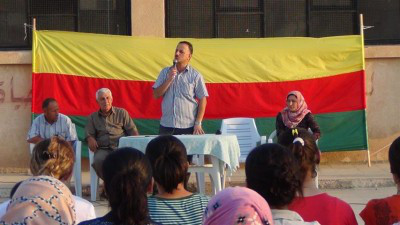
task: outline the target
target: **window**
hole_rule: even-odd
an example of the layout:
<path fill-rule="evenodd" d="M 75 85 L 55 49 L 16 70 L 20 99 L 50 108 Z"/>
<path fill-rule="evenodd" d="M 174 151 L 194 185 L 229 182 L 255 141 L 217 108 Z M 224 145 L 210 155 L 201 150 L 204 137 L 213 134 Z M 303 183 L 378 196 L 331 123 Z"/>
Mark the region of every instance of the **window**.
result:
<path fill-rule="evenodd" d="M 359 0 L 359 5 L 360 13 L 362 13 L 364 18 L 364 26 L 369 27 L 369 28 L 364 30 L 365 38 L 365 42 L 368 44 L 400 44 L 400 0 L 369 0 L 367 1 Z"/>
<path fill-rule="evenodd" d="M 130 18 L 130 0 L 31 0 L 0 0 L 0 30 L 5 32 L 0 32 L 0 49 L 29 49 L 31 44 L 31 30 L 28 28 L 25 35 L 24 23 L 31 24 L 34 17 L 36 19 L 36 25 L 38 30 L 53 30 L 74 31 L 96 33 L 111 34 L 130 35 L 131 25 Z"/>
<path fill-rule="evenodd" d="M 28 46 L 28 38 L 24 39 L 25 37 L 24 27 L 24 23 L 27 23 L 27 8 L 28 8 L 26 0 L 1 0 L 0 3 L 0 48 L 15 48 L 24 47 Z"/>
<path fill-rule="evenodd" d="M 359 14 L 364 13 L 364 25 L 372 28 L 365 30 L 365 39 L 367 44 L 382 43 L 400 43 L 400 0 L 298 0 L 166 0 L 166 37 L 225 38 L 256 37 L 279 37 L 290 36 L 321 37 L 339 35 L 359 34 Z"/>

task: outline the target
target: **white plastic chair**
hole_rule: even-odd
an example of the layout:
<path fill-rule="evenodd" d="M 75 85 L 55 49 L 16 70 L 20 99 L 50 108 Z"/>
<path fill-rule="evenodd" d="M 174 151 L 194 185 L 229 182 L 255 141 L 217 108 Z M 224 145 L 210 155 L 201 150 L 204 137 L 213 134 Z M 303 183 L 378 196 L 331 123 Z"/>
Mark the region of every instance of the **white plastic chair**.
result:
<path fill-rule="evenodd" d="M 224 167 L 224 163 L 215 157 L 210 155 L 212 163 L 213 164 L 204 164 L 204 155 L 194 155 L 193 162 L 197 165 L 190 165 L 188 169 L 188 172 L 192 173 L 196 173 L 196 179 L 199 193 L 204 194 L 205 194 L 205 184 L 204 173 L 208 173 L 211 179 L 212 183 L 213 193 L 214 195 L 218 192 L 222 190 L 224 187 L 224 183 L 225 171 L 222 175 L 220 171 L 220 166 Z"/>
<path fill-rule="evenodd" d="M 257 129 L 254 118 L 231 118 L 222 120 L 221 131 L 222 134 L 235 134 L 238 140 L 240 148 L 240 162 L 245 162 L 246 158 L 252 149 L 255 148 L 260 141 L 260 136 Z"/>
<path fill-rule="evenodd" d="M 74 144 L 75 157 L 75 161 L 73 171 L 74 177 L 73 175 L 74 181 L 75 195 L 81 197 L 82 197 L 82 188 L 81 169 L 81 148 L 82 144 L 81 141 L 77 140 Z M 35 145 L 36 144 L 30 143 L 30 144 L 30 152 L 31 156 Z M 73 128 L 74 130 L 75 128 L 75 124 L 72 124 Z"/>
<path fill-rule="evenodd" d="M 269 135 L 268 139 L 268 143 L 274 143 L 274 139 L 276 136 L 276 130 L 275 130 Z"/>
<path fill-rule="evenodd" d="M 91 200 L 92 202 L 97 200 L 97 191 L 99 182 L 99 178 L 96 173 L 96 172 L 92 166 L 91 165 L 93 164 L 94 160 L 94 152 L 93 152 L 89 149 L 88 148 L 89 155 L 90 179 Z"/>

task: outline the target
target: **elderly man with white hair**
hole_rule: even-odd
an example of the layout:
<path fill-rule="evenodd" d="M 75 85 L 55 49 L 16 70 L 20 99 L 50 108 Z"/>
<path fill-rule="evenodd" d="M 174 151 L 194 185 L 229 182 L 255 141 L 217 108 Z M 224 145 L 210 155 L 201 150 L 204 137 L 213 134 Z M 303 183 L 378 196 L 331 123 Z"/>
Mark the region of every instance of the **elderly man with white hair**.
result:
<path fill-rule="evenodd" d="M 101 88 L 96 93 L 96 100 L 100 107 L 100 110 L 93 113 L 88 117 L 88 122 L 86 125 L 86 138 L 90 151 L 94 152 L 94 161 L 92 165 L 99 177 L 103 179 L 102 172 L 102 165 L 104 160 L 108 154 L 117 149 L 120 137 L 127 136 L 139 135 L 138 131 L 133 121 L 125 109 L 112 106 L 112 102 L 113 100 L 111 91 L 107 88 Z"/>

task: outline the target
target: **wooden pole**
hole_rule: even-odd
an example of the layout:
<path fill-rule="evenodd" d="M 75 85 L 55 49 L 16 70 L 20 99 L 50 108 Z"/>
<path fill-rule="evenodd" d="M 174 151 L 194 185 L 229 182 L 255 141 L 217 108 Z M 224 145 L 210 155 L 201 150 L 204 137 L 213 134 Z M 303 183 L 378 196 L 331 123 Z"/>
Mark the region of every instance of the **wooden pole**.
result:
<path fill-rule="evenodd" d="M 36 31 L 36 18 L 33 18 L 33 30 Z"/>
<path fill-rule="evenodd" d="M 360 27 L 360 34 L 363 39 L 364 37 L 364 29 L 363 18 L 363 14 L 361 14 L 359 15 Z M 370 150 L 368 147 L 367 152 L 367 157 L 368 163 L 368 167 L 371 167 L 371 159 L 370 154 Z"/>

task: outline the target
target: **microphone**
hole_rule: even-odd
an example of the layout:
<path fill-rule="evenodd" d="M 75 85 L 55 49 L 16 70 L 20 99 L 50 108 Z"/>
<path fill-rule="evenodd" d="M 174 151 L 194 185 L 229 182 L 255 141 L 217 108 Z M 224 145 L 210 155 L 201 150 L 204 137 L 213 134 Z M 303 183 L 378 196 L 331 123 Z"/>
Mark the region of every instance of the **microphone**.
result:
<path fill-rule="evenodd" d="M 173 66 L 176 70 L 177 69 L 176 66 L 176 65 L 178 61 L 179 60 L 175 59 L 173 61 Z M 174 79 L 176 75 L 174 75 L 173 77 Z"/>

